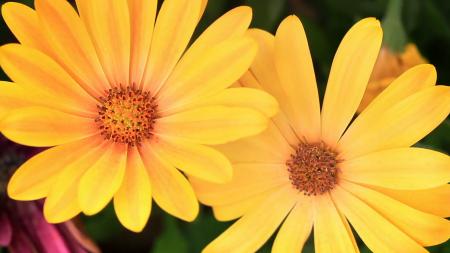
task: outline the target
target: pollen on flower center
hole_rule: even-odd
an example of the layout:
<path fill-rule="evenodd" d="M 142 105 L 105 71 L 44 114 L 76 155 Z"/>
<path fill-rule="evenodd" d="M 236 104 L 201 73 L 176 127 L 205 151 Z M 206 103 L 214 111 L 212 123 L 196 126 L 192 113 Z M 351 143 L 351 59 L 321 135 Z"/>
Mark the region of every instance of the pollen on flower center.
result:
<path fill-rule="evenodd" d="M 97 105 L 98 111 L 98 115 L 95 120 L 100 130 L 102 135 L 105 139 L 120 143 L 128 144 L 133 146 L 138 145 L 144 140 L 151 138 L 155 121 L 158 117 L 157 106 L 155 99 L 149 92 L 136 89 L 131 87 L 125 88 L 113 88 L 108 90 L 106 96 L 98 98 L 101 103 Z"/>
<path fill-rule="evenodd" d="M 317 143 L 302 143 L 298 145 L 295 152 L 286 163 L 288 169 L 290 181 L 295 188 L 308 196 L 313 195 L 320 195 L 333 189 L 337 183 L 339 170 L 338 165 L 337 153 L 321 142 Z"/>

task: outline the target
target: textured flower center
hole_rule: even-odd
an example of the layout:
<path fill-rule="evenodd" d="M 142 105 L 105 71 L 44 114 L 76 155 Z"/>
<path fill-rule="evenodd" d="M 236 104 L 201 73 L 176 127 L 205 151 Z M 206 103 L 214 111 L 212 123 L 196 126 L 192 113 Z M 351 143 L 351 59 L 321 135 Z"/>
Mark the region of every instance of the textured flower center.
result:
<path fill-rule="evenodd" d="M 293 186 L 298 190 L 309 196 L 312 195 L 320 195 L 329 191 L 334 188 L 337 183 L 339 170 L 337 166 L 338 163 L 337 154 L 323 143 L 300 143 L 295 152 L 286 163 L 289 174 L 289 178 Z"/>
<path fill-rule="evenodd" d="M 98 106 L 98 116 L 95 121 L 96 121 L 105 139 L 120 143 L 128 144 L 133 146 L 138 145 L 144 140 L 151 138 L 155 121 L 158 117 L 156 100 L 149 93 L 129 87 L 126 88 L 114 88 L 107 91 L 107 96 L 99 98 L 101 102 Z"/>

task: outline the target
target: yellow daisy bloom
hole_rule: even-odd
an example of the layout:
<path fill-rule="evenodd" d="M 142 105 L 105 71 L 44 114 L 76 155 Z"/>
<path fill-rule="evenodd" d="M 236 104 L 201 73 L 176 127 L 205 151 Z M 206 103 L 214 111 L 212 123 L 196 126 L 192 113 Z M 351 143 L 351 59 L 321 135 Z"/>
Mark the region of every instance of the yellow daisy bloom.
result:
<path fill-rule="evenodd" d="M 277 112 L 277 102 L 273 97 L 257 89 L 229 87 L 247 71 L 257 52 L 257 43 L 245 34 L 251 20 L 251 8 L 239 7 L 228 12 L 214 23 L 186 50 L 192 35 L 202 13 L 201 9 L 206 3 L 199 0 L 165 0 L 156 17 L 157 0 L 76 0 L 78 12 L 65 0 L 35 0 L 36 10 L 13 2 L 3 5 L 2 14 L 10 28 L 22 44 L 3 45 L 0 50 L 0 62 L 3 69 L 15 83 L 0 82 L 0 130 L 8 138 L 20 144 L 39 147 L 52 147 L 29 160 L 14 174 L 8 186 L 8 195 L 17 200 L 30 200 L 46 198 L 44 212 L 47 219 L 55 223 L 67 220 L 82 212 L 88 215 L 96 214 L 113 199 L 118 219 L 131 231 L 142 231 L 151 212 L 152 197 L 159 206 L 167 212 L 183 220 L 192 221 L 197 215 L 199 208 L 197 199 L 189 182 L 182 172 L 213 182 L 224 182 L 232 178 L 232 169 L 229 160 L 210 145 L 221 144 L 260 133 L 267 127 L 269 117 Z"/>
<path fill-rule="evenodd" d="M 411 43 L 405 46 L 404 52 L 400 53 L 395 53 L 385 46 L 381 49 L 374 67 L 366 90 L 357 112 L 359 113 L 363 111 L 372 100 L 377 96 L 400 75 L 412 67 L 421 64 L 427 63 L 427 60 L 422 57 L 416 45 Z"/>
<path fill-rule="evenodd" d="M 298 17 L 290 16 L 281 23 L 275 36 L 260 30 L 250 30 L 250 34 L 259 42 L 260 50 L 252 66 L 239 82 L 244 86 L 261 88 L 274 95 L 280 104 L 281 112 L 274 117 L 267 130 L 259 135 L 218 147 L 232 160 L 235 171 L 232 181 L 222 185 L 210 183 L 194 177 L 190 178 L 200 202 L 211 205 L 217 219 L 224 221 L 239 218 L 233 225 L 205 248 L 204 253 L 237 252 L 254 252 L 263 245 L 280 225 L 272 250 L 276 253 L 300 252 L 313 228 L 315 249 L 319 253 L 340 252 L 344 253 L 359 252 L 349 224 L 373 252 L 427 252 L 423 247 L 445 242 L 450 237 L 450 222 L 441 217 L 450 216 L 450 186 L 446 184 L 450 179 L 450 157 L 432 150 L 410 147 L 443 122 L 450 110 L 450 87 L 435 86 L 436 72 L 432 65 L 420 65 L 408 71 L 397 79 L 352 122 L 373 68 L 382 40 L 382 30 L 377 19 L 367 18 L 357 23 L 344 37 L 334 58 L 321 111 L 313 66 L 304 30 Z"/>

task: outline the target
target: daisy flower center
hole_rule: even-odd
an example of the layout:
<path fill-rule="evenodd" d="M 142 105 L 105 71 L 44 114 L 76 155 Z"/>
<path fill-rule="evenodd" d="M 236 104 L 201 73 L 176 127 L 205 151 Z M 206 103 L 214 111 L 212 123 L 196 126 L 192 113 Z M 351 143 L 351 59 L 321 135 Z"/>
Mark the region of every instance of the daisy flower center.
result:
<path fill-rule="evenodd" d="M 113 88 L 106 91 L 107 94 L 99 99 L 101 103 L 97 105 L 98 115 L 95 120 L 97 123 L 102 135 L 105 139 L 120 143 L 128 144 L 133 146 L 138 145 L 144 140 L 151 137 L 155 122 L 158 117 L 157 106 L 155 99 L 149 92 L 136 89 L 131 87 L 125 88 Z"/>
<path fill-rule="evenodd" d="M 339 170 L 337 166 L 339 161 L 337 158 L 337 153 L 321 142 L 322 143 L 303 143 L 299 144 L 294 154 L 291 154 L 290 158 L 286 163 L 288 169 L 290 181 L 295 188 L 308 196 L 313 195 L 320 195 L 329 191 L 334 188 L 338 181 L 338 174 Z"/>

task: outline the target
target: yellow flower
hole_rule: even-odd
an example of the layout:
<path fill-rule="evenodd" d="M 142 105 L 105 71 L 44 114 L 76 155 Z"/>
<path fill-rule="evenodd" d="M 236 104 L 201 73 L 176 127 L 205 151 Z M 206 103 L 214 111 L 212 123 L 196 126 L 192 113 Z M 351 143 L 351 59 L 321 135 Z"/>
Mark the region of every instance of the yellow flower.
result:
<path fill-rule="evenodd" d="M 357 111 L 359 113 L 363 111 L 371 101 L 383 91 L 394 80 L 407 70 L 417 65 L 427 63 L 427 62 L 421 55 L 415 44 L 407 44 L 403 53 L 399 54 L 393 53 L 388 47 L 382 47 L 379 54 L 376 62 L 366 90 L 360 105 Z"/>
<path fill-rule="evenodd" d="M 147 222 L 151 209 L 152 197 L 161 208 L 180 219 L 191 221 L 198 215 L 198 202 L 191 185 L 182 172 L 213 182 L 222 182 L 232 179 L 232 169 L 229 160 L 210 145 L 221 144 L 260 133 L 267 127 L 268 117 L 276 114 L 277 104 L 273 97 L 257 89 L 229 87 L 245 73 L 256 55 L 257 42 L 244 35 L 251 20 L 251 8 L 240 7 L 230 11 L 215 22 L 185 51 L 201 15 L 202 0 L 165 0 L 156 19 L 157 0 L 77 0 L 79 15 L 66 0 L 35 0 L 36 11 L 18 3 L 7 3 L 2 7 L 3 17 L 21 43 L 1 46 L 1 66 L 15 83 L 1 82 L 0 87 L 0 129 L 6 137 L 20 144 L 39 147 L 52 147 L 29 160 L 15 173 L 8 186 L 8 194 L 16 200 L 30 200 L 46 198 L 44 210 L 46 218 L 51 222 L 63 222 L 82 212 L 90 216 L 103 209 L 113 197 L 118 219 L 130 230 L 141 231 Z"/>
<path fill-rule="evenodd" d="M 260 50 L 249 72 L 242 77 L 241 84 L 248 87 L 258 87 L 269 92 L 277 98 L 281 111 L 271 122 L 268 129 L 260 135 L 224 145 L 219 147 L 232 161 L 235 172 L 231 182 L 221 185 L 211 183 L 192 177 L 191 181 L 200 201 L 211 206 L 217 219 L 225 221 L 242 217 L 205 248 L 204 252 L 254 252 L 266 242 L 282 223 L 271 252 L 300 252 L 313 227 L 316 253 L 341 252 L 358 252 L 350 227 L 350 223 L 372 252 L 427 252 L 423 247 L 442 243 L 450 237 L 450 222 L 441 217 L 450 216 L 450 186 L 446 184 L 450 178 L 450 157 L 432 150 L 410 147 L 441 123 L 450 112 L 450 87 L 435 86 L 436 72 L 432 65 L 421 65 L 411 69 L 397 79 L 360 114 L 358 118 L 351 122 L 364 92 L 381 44 L 382 32 L 378 21 L 370 17 L 359 22 L 344 36 L 334 59 L 321 111 L 313 66 L 304 30 L 298 18 L 292 16 L 285 19 L 279 27 L 275 37 L 261 30 L 251 30 L 250 34 L 259 42 Z"/>

